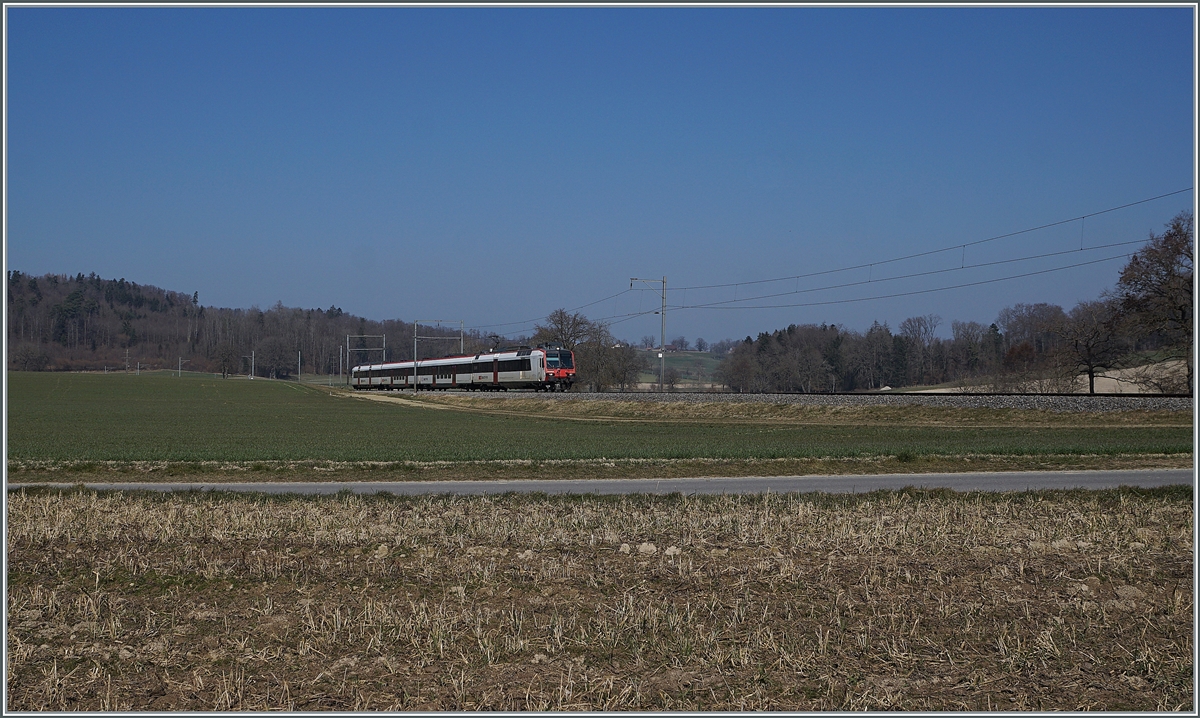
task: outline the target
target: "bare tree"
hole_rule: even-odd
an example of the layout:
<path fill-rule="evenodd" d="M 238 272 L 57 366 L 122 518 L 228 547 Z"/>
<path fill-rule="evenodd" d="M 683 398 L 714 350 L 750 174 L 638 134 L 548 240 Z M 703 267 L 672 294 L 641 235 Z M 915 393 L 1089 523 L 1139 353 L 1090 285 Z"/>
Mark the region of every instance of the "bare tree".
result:
<path fill-rule="evenodd" d="M 544 342 L 549 341 L 558 342 L 575 353 L 577 385 L 590 386 L 592 390 L 602 392 L 615 385 L 625 387 L 636 381 L 637 372 L 633 370 L 634 362 L 642 356 L 632 347 L 622 346 L 612 335 L 606 323 L 589 321 L 583 314 L 569 314 L 561 309 L 549 315 L 547 327 L 538 326 L 533 341 Z"/>
<path fill-rule="evenodd" d="M 854 344 L 851 353 L 851 363 L 858 378 L 869 388 L 879 388 L 888 380 L 893 344 L 892 334 L 886 322 L 881 324 L 876 320 L 860 341 Z"/>
<path fill-rule="evenodd" d="M 41 371 L 47 366 L 49 359 L 45 352 L 39 348 L 29 344 L 25 344 L 14 351 L 11 359 L 12 363 L 17 370 L 24 371 Z"/>
<path fill-rule="evenodd" d="M 1079 304 L 1071 311 L 1061 328 L 1063 345 L 1060 351 L 1065 365 L 1071 367 L 1073 375 L 1082 372 L 1088 375 L 1089 393 L 1095 394 L 1095 378 L 1098 372 L 1115 368 L 1125 348 L 1119 325 L 1119 315 L 1112 301 L 1086 301 Z"/>
<path fill-rule="evenodd" d="M 1057 332 L 1065 319 L 1065 313 L 1060 306 L 1044 303 L 1029 304 L 1019 303 L 1011 307 L 1007 307 L 1000 312 L 996 322 L 1003 333 L 1006 350 L 1028 341 L 1037 357 L 1046 357 L 1055 349 L 1059 338 Z"/>
<path fill-rule="evenodd" d="M 1194 219 L 1191 212 L 1181 212 L 1169 222 L 1163 234 L 1150 236 L 1147 246 L 1135 254 L 1123 270 L 1113 295 L 1130 320 L 1136 335 L 1142 338 L 1158 337 L 1164 348 L 1159 360 L 1184 360 L 1186 392 L 1193 392 L 1193 305 Z M 1146 381 L 1152 381 L 1152 372 L 1146 372 Z"/>
<path fill-rule="evenodd" d="M 231 344 L 223 344 L 217 350 L 215 358 L 221 372 L 223 378 L 225 378 L 237 368 L 238 368 L 241 362 L 241 356 Z"/>
<path fill-rule="evenodd" d="M 257 371 L 271 378 L 285 378 L 289 376 L 295 357 L 295 352 L 285 340 L 277 336 L 270 336 L 259 345 L 255 363 Z"/>
<path fill-rule="evenodd" d="M 799 388 L 806 393 L 811 393 L 824 390 L 827 386 L 831 386 L 834 375 L 829 364 L 816 348 L 809 347 L 798 352 L 796 369 L 799 380 Z"/>
<path fill-rule="evenodd" d="M 540 343 L 552 342 L 561 344 L 565 349 L 572 350 L 596 331 L 596 327 L 585 315 L 578 313 L 570 313 L 560 308 L 550 313 L 546 318 L 545 324 L 536 324 L 533 341 Z"/>
<path fill-rule="evenodd" d="M 952 323 L 952 332 L 954 341 L 960 341 L 975 345 L 979 345 L 986 331 L 982 324 L 973 321 L 967 322 L 955 320 Z"/>
<path fill-rule="evenodd" d="M 639 374 L 649 365 L 646 355 L 633 347 L 625 345 L 611 348 L 611 358 L 609 362 L 609 371 L 612 384 L 618 386 L 624 391 L 637 386 Z"/>
<path fill-rule="evenodd" d="M 645 366 L 647 361 L 644 353 L 614 340 L 605 324 L 597 323 L 593 332 L 586 341 L 576 346 L 577 368 L 581 381 L 590 384 L 595 391 L 604 391 L 613 386 L 619 387 L 624 391 L 636 385 L 639 373 Z"/>
<path fill-rule="evenodd" d="M 909 340 L 909 346 L 915 351 L 917 362 L 921 375 L 919 381 L 931 378 L 933 373 L 931 348 L 936 336 L 936 328 L 941 322 L 941 317 L 934 314 L 924 316 L 912 317 L 904 320 L 900 325 L 900 334 Z"/>
<path fill-rule="evenodd" d="M 741 393 L 755 392 L 760 390 L 762 371 L 754 355 L 754 346 L 752 341 L 748 336 L 744 343 L 737 343 L 730 348 L 727 358 L 721 363 L 716 372 L 718 380 L 728 386 L 730 390 Z"/>

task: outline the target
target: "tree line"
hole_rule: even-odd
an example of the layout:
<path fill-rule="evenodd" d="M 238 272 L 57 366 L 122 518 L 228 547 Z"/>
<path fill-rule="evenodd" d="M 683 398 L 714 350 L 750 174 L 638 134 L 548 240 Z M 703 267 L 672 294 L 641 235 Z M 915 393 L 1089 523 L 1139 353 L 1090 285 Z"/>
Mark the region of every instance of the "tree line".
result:
<path fill-rule="evenodd" d="M 943 320 L 938 314 L 907 318 L 894 331 L 885 323 L 875 323 L 864 333 L 832 325 L 797 325 L 747 338 L 732 349 L 720 368 L 721 380 L 733 391 L 835 392 L 946 383 L 984 384 L 997 391 L 1042 392 L 1073 392 L 1079 377 L 1086 377 L 1089 392 L 1095 393 L 1095 377 L 1111 369 L 1129 369 L 1131 380 L 1149 391 L 1190 394 L 1193 390 L 1193 288 L 1194 224 L 1190 211 L 1174 216 L 1162 234 L 1151 234 L 1147 243 L 1122 269 L 1115 287 L 1094 300 L 1084 301 L 1068 311 L 1057 305 L 1020 303 L 1002 310 L 991 325 L 953 320 L 949 340 L 935 335 Z"/>
<path fill-rule="evenodd" d="M 742 392 L 837 392 L 957 382 L 986 384 L 999 391 L 1072 391 L 1078 376 L 1086 376 L 1093 392 L 1097 375 L 1118 368 L 1133 369 L 1133 379 L 1150 390 L 1172 393 L 1193 392 L 1192 290 L 1194 239 L 1193 216 L 1185 212 L 1174 217 L 1161 235 L 1153 234 L 1121 271 L 1115 288 L 1068 311 L 1057 305 L 1020 303 L 1002 310 L 994 322 L 951 321 L 951 339 L 936 336 L 943 319 L 935 314 L 907 318 L 896 328 L 875 321 L 864 333 L 829 324 L 796 324 L 740 341 L 695 339 L 695 348 L 724 358 L 715 378 L 732 390 Z M 99 370 L 141 366 L 168 368 L 186 360 L 188 369 L 226 374 L 254 372 L 263 377 L 287 378 L 297 369 L 306 373 L 335 374 L 354 364 L 379 361 L 386 345 L 388 361 L 413 358 L 413 324 L 397 320 L 374 321 L 348 314 L 334 305 L 327 310 L 290 308 L 278 303 L 266 310 L 204 307 L 195 291 L 191 295 L 90 274 L 32 276 L 11 270 L 7 276 L 8 367 L 19 370 Z M 512 339 L 470 331 L 461 339 L 466 353 L 483 351 L 507 344 L 557 343 L 576 352 L 577 387 L 597 391 L 634 388 L 648 364 L 645 353 L 614 337 L 606 324 L 560 308 L 536 325 L 533 334 Z M 458 353 L 459 335 L 451 329 L 421 326 L 421 338 L 417 350 L 421 358 Z M 684 351 L 691 346 L 685 337 L 676 337 L 672 345 Z M 639 343 L 654 347 L 655 338 L 646 336 Z"/>

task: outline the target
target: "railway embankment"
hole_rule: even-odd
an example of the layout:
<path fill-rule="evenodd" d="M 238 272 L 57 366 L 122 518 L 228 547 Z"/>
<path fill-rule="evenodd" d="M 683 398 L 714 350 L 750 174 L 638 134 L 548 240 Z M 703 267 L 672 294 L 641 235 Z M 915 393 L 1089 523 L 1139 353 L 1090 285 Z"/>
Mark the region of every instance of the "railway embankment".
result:
<path fill-rule="evenodd" d="M 1195 398 L 1145 395 L 1106 396 L 1100 395 L 996 394 L 784 394 L 778 393 L 746 394 L 703 392 L 619 392 L 597 393 L 573 392 L 537 394 L 538 398 L 565 400 L 628 401 L 659 402 L 777 404 L 822 407 L 868 407 L 875 406 L 894 407 L 913 406 L 970 409 L 1010 409 L 1064 412 L 1163 411 L 1192 411 Z M 530 398 L 530 393 L 502 392 L 490 396 L 509 398 Z"/>

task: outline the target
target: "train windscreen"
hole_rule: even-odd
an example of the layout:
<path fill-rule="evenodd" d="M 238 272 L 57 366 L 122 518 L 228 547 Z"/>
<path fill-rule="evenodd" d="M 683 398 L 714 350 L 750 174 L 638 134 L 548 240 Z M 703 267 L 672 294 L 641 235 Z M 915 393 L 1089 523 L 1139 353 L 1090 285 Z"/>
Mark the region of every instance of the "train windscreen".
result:
<path fill-rule="evenodd" d="M 547 365 L 551 368 L 573 369 L 573 360 L 571 352 L 567 351 L 559 352 L 547 352 Z"/>

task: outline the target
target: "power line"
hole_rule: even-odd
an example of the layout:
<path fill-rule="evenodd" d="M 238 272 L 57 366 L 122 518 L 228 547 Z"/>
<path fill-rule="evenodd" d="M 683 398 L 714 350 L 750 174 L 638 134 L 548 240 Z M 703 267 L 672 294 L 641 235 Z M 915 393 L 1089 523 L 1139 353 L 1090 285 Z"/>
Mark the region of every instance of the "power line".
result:
<path fill-rule="evenodd" d="M 727 306 L 734 302 L 752 301 L 790 295 L 821 291 L 937 274 L 1038 259 L 1100 249 L 1143 243 L 1147 240 L 1135 240 L 1091 247 L 1084 250 L 1068 250 L 984 263 L 865 281 L 861 281 L 742 299 L 692 305 L 683 304 L 667 305 L 667 310 L 714 309 L 769 309 L 833 305 L 902 297 L 983 285 L 1066 270 L 1131 257 L 1132 253 L 1119 255 L 1042 270 L 936 288 L 857 298 L 800 303 L 745 306 Z M 613 326 L 640 317 L 658 313 L 658 309 L 603 316 L 595 320 Z"/>
<path fill-rule="evenodd" d="M 513 326 L 528 325 L 534 322 L 538 322 L 547 319 L 549 315 L 545 315 L 539 317 L 520 321 L 487 325 L 481 325 L 469 327 L 471 330 Z M 634 290 L 627 289 L 604 298 L 580 306 L 566 311 L 573 312 L 613 299 Z"/>
<path fill-rule="evenodd" d="M 610 326 L 622 323 L 641 316 L 653 315 L 658 314 L 659 310 L 649 310 L 645 311 L 600 318 L 596 322 L 603 322 Z M 667 309 L 677 309 L 681 307 L 672 307 L 668 306 Z M 608 321 L 614 319 L 617 321 Z"/>
<path fill-rule="evenodd" d="M 1131 257 L 1131 253 L 1104 258 L 1048 269 L 936 288 L 848 299 L 786 304 L 743 306 L 719 306 L 726 303 L 715 303 L 699 305 L 668 305 L 667 310 L 714 309 L 765 309 L 819 306 L 853 303 L 917 295 L 983 285 L 1066 270 Z M 940 273 L 1048 257 L 1074 253 L 1081 250 L 1069 250 L 1064 252 L 1058 252 L 955 268 L 869 281 L 848 283 L 821 288 L 756 297 L 749 300 L 846 287 Z M 643 316 L 657 314 L 659 310 L 655 309 L 601 317 L 595 320 L 613 326 Z M 1138 240 L 1099 246 L 1087 249 L 1095 249 L 1141 243 L 1146 240 Z"/>
<path fill-rule="evenodd" d="M 943 287 L 882 295 L 839 300 L 831 300 L 815 302 L 771 305 L 741 306 L 687 306 L 683 305 L 667 308 L 676 310 L 691 309 L 766 309 L 819 306 L 851 303 L 916 295 L 982 285 L 1065 270 L 1130 257 L 1133 253 L 1126 254 L 1043 270 Z"/>
<path fill-rule="evenodd" d="M 793 295 L 871 284 L 962 271 L 977 268 L 987 267 L 1077 253 L 1083 251 L 1089 251 L 1143 243 L 1147 240 L 1134 240 L 1090 247 L 1084 250 L 1074 249 L 1003 260 L 965 265 L 955 268 L 944 268 L 875 279 L 870 279 L 778 293 L 691 305 L 681 304 L 679 308 L 707 308 Z"/>
<path fill-rule="evenodd" d="M 692 289 L 705 289 L 733 287 L 792 280 L 873 267 L 960 249 L 1066 224 L 1161 199 L 1190 191 L 1191 187 L 1075 217 L 974 241 L 956 244 L 937 249 L 907 255 L 890 259 L 882 260 L 834 269 L 769 279 L 719 284 L 676 287 L 673 291 Z"/>
<path fill-rule="evenodd" d="M 944 273 L 1050 257 L 1081 251 L 1087 251 L 1139 243 L 1146 240 L 1136 240 L 1031 256 L 928 271 L 864 281 L 850 282 L 822 287 L 693 305 L 682 304 L 668 305 L 667 309 L 747 309 L 815 306 L 892 298 L 981 285 L 1094 264 L 1130 256 L 1129 254 L 1005 277 L 945 287 L 854 299 L 777 305 L 727 306 L 731 304 L 785 296 Z M 838 273 L 894 263 L 966 248 L 1079 221 L 1191 191 L 1193 187 L 1183 189 L 1062 220 L 982 239 L 888 259 L 838 268 L 769 279 L 718 284 L 675 287 L 668 291 L 679 291 L 747 286 L 800 279 Z M 473 330 L 507 327 L 531 327 L 549 317 L 543 316 L 520 321 L 468 327 Z M 658 309 L 613 315 L 596 320 L 614 325 L 642 316 L 656 313 Z M 639 288 L 625 290 L 565 311 L 575 312 L 616 298 L 633 291 L 647 291 Z"/>

